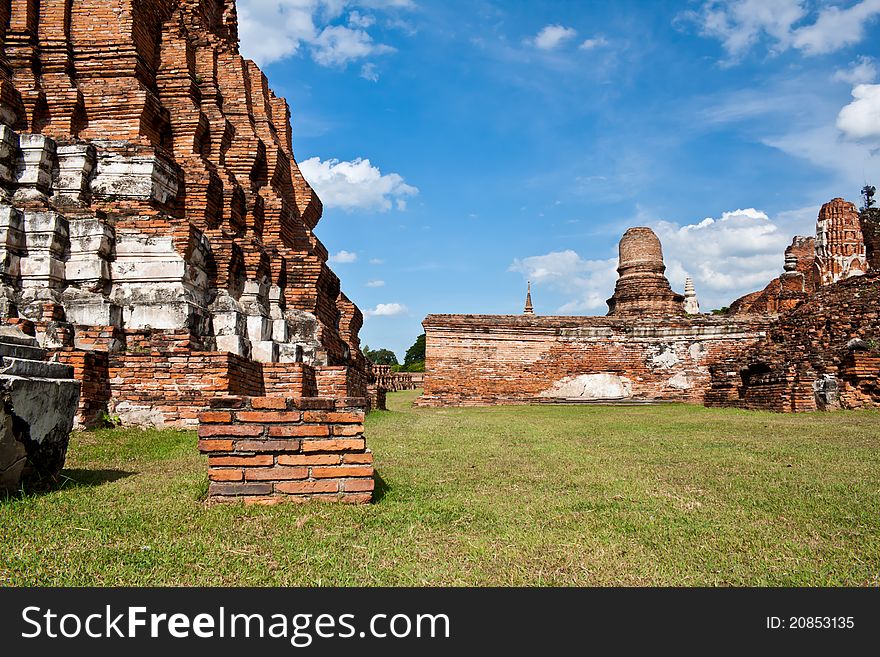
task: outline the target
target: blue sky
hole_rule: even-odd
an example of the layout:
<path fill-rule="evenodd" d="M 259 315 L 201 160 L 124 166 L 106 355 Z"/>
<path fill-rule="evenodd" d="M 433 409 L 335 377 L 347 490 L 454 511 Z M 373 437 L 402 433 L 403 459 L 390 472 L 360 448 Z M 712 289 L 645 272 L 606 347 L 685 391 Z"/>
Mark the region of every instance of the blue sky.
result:
<path fill-rule="evenodd" d="M 361 342 L 403 353 L 421 331 L 420 321 L 429 313 L 520 313 L 528 278 L 537 314 L 605 314 L 614 284 L 617 240 L 630 225 L 650 225 L 662 239 L 670 281 L 679 292 L 690 274 L 704 311 L 724 305 L 743 294 L 762 287 L 782 270 L 784 248 L 795 234 L 812 234 L 819 205 L 837 195 L 856 202 L 862 184 L 880 179 L 880 1 L 747 0 L 675 2 L 517 2 L 397 0 L 238 0 L 242 53 L 261 64 L 273 88 L 291 103 L 295 156 L 326 207 L 317 231 L 348 294 L 367 315 Z"/>

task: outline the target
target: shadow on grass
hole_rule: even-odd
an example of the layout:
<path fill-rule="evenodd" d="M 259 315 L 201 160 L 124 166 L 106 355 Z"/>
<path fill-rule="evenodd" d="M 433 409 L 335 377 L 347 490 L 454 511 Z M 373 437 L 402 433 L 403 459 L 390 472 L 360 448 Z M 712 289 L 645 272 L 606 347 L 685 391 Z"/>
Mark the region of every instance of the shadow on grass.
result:
<path fill-rule="evenodd" d="M 61 490 L 94 487 L 130 476 L 137 473 L 113 469 L 75 469 L 64 469 L 53 483 L 42 482 L 34 484 L 23 484 L 19 490 L 12 492 L 0 493 L 0 500 L 7 500 L 31 498 L 45 496 Z"/>
<path fill-rule="evenodd" d="M 391 490 L 391 486 L 384 480 L 379 472 L 375 469 L 373 478 L 374 480 L 374 490 L 372 503 L 376 504 L 383 500 L 387 492 Z"/>

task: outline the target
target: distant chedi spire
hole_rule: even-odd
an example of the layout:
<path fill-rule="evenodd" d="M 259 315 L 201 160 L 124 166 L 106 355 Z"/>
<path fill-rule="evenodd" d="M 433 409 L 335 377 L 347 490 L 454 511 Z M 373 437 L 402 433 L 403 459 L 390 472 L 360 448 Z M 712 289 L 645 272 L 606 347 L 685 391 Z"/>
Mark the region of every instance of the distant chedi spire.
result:
<path fill-rule="evenodd" d="M 527 283 L 527 292 L 523 314 L 530 315 L 534 315 L 534 311 L 533 309 L 530 291 L 530 280 Z"/>
<path fill-rule="evenodd" d="M 700 307 L 692 280 L 690 277 L 686 277 L 685 281 L 684 304 L 684 310 L 686 314 L 696 315 L 700 313 Z"/>

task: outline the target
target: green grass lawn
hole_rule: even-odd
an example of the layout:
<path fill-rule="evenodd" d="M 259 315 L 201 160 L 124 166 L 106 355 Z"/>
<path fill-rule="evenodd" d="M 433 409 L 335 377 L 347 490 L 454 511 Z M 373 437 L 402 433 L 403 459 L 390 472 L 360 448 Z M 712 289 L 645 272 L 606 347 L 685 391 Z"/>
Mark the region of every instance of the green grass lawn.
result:
<path fill-rule="evenodd" d="M 880 413 L 870 411 L 784 415 L 679 405 L 643 407 L 554 406 L 459 409 L 413 409 L 414 392 L 389 394 L 389 411 L 373 413 L 367 418 L 367 436 L 381 479 L 377 501 L 371 505 L 291 504 L 271 507 L 205 506 L 207 460 L 197 453 L 194 432 L 115 430 L 78 433 L 72 437 L 62 490 L 0 501 L 0 585 L 880 585 Z"/>

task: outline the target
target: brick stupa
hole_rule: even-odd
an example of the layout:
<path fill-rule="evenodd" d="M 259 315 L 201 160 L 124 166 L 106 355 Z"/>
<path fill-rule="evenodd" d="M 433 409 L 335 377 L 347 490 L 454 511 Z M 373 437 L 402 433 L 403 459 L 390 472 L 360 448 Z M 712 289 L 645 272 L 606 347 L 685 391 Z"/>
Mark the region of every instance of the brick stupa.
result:
<path fill-rule="evenodd" d="M 684 314 L 683 304 L 684 296 L 674 292 L 665 276 L 665 267 L 661 244 L 655 233 L 649 227 L 634 227 L 626 231 L 619 244 L 619 278 L 616 285 L 614 295 L 608 300 L 609 316 L 679 316 Z"/>

